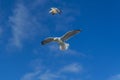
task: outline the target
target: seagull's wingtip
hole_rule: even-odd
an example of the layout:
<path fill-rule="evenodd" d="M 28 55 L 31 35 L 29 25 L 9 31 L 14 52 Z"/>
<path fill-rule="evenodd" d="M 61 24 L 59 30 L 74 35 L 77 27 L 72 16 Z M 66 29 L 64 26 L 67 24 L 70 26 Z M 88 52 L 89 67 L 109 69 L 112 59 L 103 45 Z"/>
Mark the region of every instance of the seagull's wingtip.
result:
<path fill-rule="evenodd" d="M 81 29 L 76 29 L 75 31 L 81 32 L 83 30 Z"/>
<path fill-rule="evenodd" d="M 41 41 L 41 45 L 44 45 L 44 43 L 45 42 Z"/>

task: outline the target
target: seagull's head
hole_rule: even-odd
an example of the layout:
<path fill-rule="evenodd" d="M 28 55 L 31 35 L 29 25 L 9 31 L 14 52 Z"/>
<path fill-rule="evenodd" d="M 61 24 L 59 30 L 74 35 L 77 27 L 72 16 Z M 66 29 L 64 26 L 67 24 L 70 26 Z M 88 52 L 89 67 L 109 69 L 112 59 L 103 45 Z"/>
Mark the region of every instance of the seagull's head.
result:
<path fill-rule="evenodd" d="M 56 7 L 51 7 L 51 9 L 54 9 Z"/>
<path fill-rule="evenodd" d="M 57 10 L 59 8 L 53 7 L 51 7 L 51 10 Z"/>
<path fill-rule="evenodd" d="M 56 37 L 55 36 L 54 41 L 59 41 L 60 39 L 60 37 Z"/>

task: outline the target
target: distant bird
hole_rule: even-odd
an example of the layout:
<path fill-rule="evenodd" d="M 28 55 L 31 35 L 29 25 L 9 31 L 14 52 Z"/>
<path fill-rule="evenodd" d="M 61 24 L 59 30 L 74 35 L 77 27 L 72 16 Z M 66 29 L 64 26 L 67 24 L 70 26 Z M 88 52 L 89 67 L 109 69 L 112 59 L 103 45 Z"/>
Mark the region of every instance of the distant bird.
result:
<path fill-rule="evenodd" d="M 49 12 L 50 13 L 53 15 L 57 14 L 61 14 L 63 12 L 59 9 L 54 7 L 53 6 Z"/>
<path fill-rule="evenodd" d="M 82 31 L 80 30 L 73 30 L 71 31 L 66 32 L 63 36 L 59 37 L 49 37 L 42 41 L 41 42 L 42 45 L 44 45 L 51 42 L 59 42 L 57 43 L 61 46 L 59 46 L 60 50 L 67 50 L 69 46 L 69 44 L 64 42 L 67 41 L 69 38 L 78 33 Z"/>

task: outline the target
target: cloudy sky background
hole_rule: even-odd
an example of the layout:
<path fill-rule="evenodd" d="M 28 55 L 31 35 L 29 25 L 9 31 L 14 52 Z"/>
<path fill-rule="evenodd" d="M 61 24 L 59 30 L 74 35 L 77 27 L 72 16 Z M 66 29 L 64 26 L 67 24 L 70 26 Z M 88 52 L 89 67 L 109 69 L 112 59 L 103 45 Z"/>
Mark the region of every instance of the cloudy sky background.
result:
<path fill-rule="evenodd" d="M 0 67 L 0 80 L 120 80 L 120 63 L 119 65 L 120 60 L 119 55 L 120 57 L 120 36 L 119 38 L 120 32 L 120 22 L 119 24 L 120 18 L 119 3 L 120 1 L 116 0 L 90 0 L 92 1 L 86 0 L 33 0 L 0 0 L 0 62 L 1 66 Z M 67 51 L 60 51 L 58 45 L 54 43 L 51 43 L 47 45 L 43 46 L 39 43 L 45 38 L 51 36 L 62 36 L 66 32 L 74 29 L 82 29 L 83 31 L 79 34 L 69 40 L 70 46 Z M 60 15 L 55 15 L 53 16 L 48 13 L 51 7 L 58 7 L 64 12 Z"/>

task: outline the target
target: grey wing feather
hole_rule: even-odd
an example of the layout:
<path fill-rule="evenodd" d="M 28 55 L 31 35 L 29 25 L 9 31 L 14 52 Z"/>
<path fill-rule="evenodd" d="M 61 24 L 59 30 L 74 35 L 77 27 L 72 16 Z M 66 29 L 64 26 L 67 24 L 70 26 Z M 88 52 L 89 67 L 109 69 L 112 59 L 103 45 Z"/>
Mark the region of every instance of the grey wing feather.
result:
<path fill-rule="evenodd" d="M 48 38 L 44 39 L 46 40 L 41 41 L 41 44 L 44 45 L 50 42 L 54 41 L 54 38 L 50 37 Z"/>
<path fill-rule="evenodd" d="M 70 31 L 66 33 L 64 33 L 66 34 L 62 36 L 61 39 L 62 40 L 64 41 L 76 34 L 80 32 L 82 30 L 72 30 L 74 31 Z"/>

